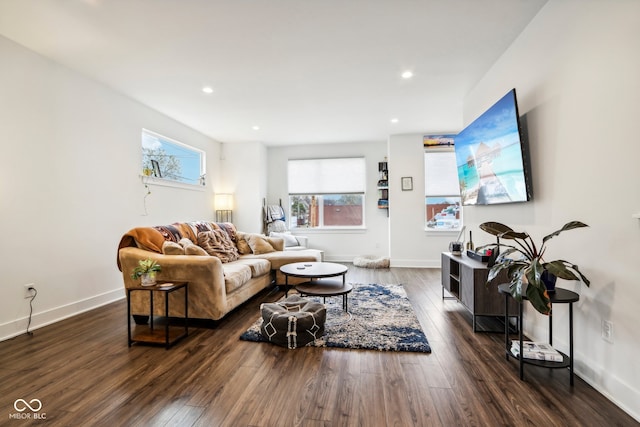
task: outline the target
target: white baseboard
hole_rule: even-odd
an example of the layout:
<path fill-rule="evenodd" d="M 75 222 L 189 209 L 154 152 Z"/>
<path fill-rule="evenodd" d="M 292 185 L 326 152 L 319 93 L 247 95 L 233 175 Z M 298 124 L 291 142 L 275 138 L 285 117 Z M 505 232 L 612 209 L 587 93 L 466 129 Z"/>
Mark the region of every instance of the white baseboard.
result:
<path fill-rule="evenodd" d="M 29 331 L 34 330 L 96 308 L 110 303 L 126 297 L 122 288 L 114 290 L 82 300 L 51 309 L 41 312 L 33 314 Z M 23 317 L 0 325 L 0 341 L 12 338 L 27 332 L 28 317 Z"/>
<path fill-rule="evenodd" d="M 441 259 L 434 260 L 418 259 L 398 259 L 390 258 L 390 267 L 411 268 L 441 268 Z M 325 254 L 325 258 L 324 261 L 331 262 L 340 262 L 351 263 L 356 256 L 349 257 L 347 256 L 330 256 Z"/>
<path fill-rule="evenodd" d="M 413 268 L 441 268 L 441 260 L 413 259 L 397 259 L 391 258 L 390 267 Z"/>

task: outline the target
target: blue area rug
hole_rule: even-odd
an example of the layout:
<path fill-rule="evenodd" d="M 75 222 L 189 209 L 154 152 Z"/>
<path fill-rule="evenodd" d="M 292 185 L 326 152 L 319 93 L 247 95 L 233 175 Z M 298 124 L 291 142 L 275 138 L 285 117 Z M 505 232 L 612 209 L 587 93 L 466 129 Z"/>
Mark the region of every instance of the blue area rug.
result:
<path fill-rule="evenodd" d="M 325 336 L 308 345 L 319 347 L 330 347 L 387 351 L 399 351 L 431 353 L 431 348 L 402 285 L 353 284 L 354 290 L 349 294 L 348 301 L 350 316 L 342 311 L 342 297 L 332 297 L 326 299 L 327 317 L 325 325 Z M 260 332 L 261 317 L 239 338 L 242 340 L 258 342 L 267 342 Z M 312 300 L 322 301 L 320 298 L 306 297 Z"/>

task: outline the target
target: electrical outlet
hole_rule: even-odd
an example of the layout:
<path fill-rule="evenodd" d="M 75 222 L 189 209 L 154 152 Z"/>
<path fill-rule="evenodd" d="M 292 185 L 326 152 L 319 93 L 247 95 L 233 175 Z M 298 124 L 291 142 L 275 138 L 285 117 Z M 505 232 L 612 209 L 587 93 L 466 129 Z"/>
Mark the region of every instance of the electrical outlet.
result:
<path fill-rule="evenodd" d="M 35 293 L 35 285 L 32 283 L 28 284 L 25 284 L 24 287 L 24 298 L 27 299 L 33 297 Z"/>
<path fill-rule="evenodd" d="M 613 343 L 613 323 L 610 321 L 606 320 L 602 320 L 601 331 L 601 335 L 604 340 L 610 343 Z"/>

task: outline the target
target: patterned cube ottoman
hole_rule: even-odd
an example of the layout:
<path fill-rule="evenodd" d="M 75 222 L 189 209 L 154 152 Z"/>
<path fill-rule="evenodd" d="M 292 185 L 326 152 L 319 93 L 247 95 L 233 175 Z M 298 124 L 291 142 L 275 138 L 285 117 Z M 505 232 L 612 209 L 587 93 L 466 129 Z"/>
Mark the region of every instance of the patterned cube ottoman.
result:
<path fill-rule="evenodd" d="M 263 303 L 260 308 L 263 321 L 260 329 L 263 336 L 270 342 L 291 349 L 304 346 L 323 336 L 326 316 L 326 308 L 323 304 L 307 300 L 296 295 L 292 295 L 280 302 L 272 303 Z"/>

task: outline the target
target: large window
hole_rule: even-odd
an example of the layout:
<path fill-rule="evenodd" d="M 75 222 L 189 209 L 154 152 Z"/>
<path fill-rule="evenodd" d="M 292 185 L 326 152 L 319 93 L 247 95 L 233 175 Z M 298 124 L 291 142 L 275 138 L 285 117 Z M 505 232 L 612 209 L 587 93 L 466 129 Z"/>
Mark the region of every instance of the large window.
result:
<path fill-rule="evenodd" d="M 288 160 L 289 225 L 289 229 L 304 228 L 360 228 L 365 226 L 364 216 L 366 172 L 365 158 L 338 158 L 334 159 L 320 159 Z"/>
<path fill-rule="evenodd" d="M 429 148 L 425 146 L 424 160 L 425 164 L 425 221 L 427 230 L 450 231 L 460 230 L 462 226 L 462 213 L 455 154 L 452 148 Z"/>
<path fill-rule="evenodd" d="M 143 128 L 142 133 L 142 168 L 144 175 L 150 176 L 159 181 L 163 180 L 201 186 L 205 185 L 205 153 L 195 148 L 147 130 Z"/>

